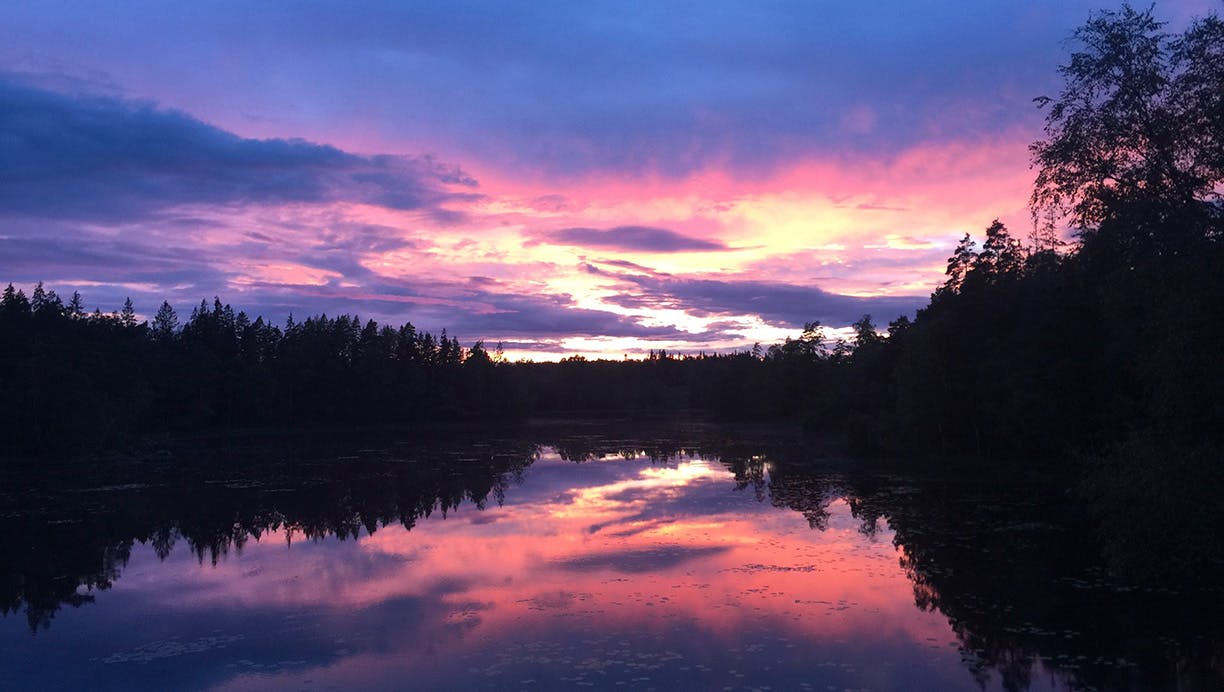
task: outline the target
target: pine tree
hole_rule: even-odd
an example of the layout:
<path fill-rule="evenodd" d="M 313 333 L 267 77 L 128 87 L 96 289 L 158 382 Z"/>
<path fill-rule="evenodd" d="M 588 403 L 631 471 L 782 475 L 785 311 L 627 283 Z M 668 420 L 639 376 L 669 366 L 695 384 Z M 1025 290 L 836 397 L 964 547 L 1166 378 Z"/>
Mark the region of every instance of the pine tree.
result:
<path fill-rule="evenodd" d="M 126 328 L 133 328 L 137 326 L 136 317 L 132 301 L 129 296 L 125 301 L 120 316 L 120 324 Z"/>
<path fill-rule="evenodd" d="M 45 307 L 47 299 L 47 295 L 41 280 L 36 285 L 30 299 L 31 309 L 34 313 L 40 313 Z"/>
<path fill-rule="evenodd" d="M 936 292 L 936 296 L 951 295 L 959 293 L 966 276 L 977 260 L 976 243 L 967 232 L 959 242 L 952 257 L 948 258 L 946 271 L 947 279 L 944 284 Z"/>
<path fill-rule="evenodd" d="M 164 301 L 153 319 L 152 331 L 153 336 L 158 342 L 167 343 L 173 339 L 179 325 L 177 315 L 174 309 L 167 301 Z"/>
<path fill-rule="evenodd" d="M 82 297 L 78 291 L 74 291 L 67 308 L 68 316 L 73 319 L 79 319 L 83 317 L 85 313 Z"/>
<path fill-rule="evenodd" d="M 2 299 L 0 299 L 0 312 L 7 316 L 13 317 L 23 315 L 28 315 L 30 312 L 30 303 L 22 291 L 14 288 L 11 282 L 4 291 Z"/>

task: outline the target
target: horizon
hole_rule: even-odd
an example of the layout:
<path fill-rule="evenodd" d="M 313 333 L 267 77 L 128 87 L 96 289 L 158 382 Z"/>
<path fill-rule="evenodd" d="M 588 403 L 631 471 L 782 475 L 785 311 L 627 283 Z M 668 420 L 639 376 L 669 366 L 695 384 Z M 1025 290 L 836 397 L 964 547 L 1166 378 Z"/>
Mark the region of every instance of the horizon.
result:
<path fill-rule="evenodd" d="M 1012 7 L 889 4 L 859 10 L 795 4 L 767 9 L 670 4 L 629 12 L 610 4 L 354 8 L 341 4 L 242 11 L 224 2 L 193 8 L 134 4 L 54 10 L 33 2 L 0 8 L 12 37 L 0 50 L 0 165 L 0 279 L 28 290 L 39 280 L 65 298 L 78 289 L 90 310 L 116 311 L 129 296 L 144 320 L 166 299 L 181 313 L 212 297 L 280 325 L 287 315 L 349 314 L 493 345 L 501 341 L 510 360 L 643 357 L 653 349 L 686 354 L 730 352 L 782 341 L 818 319 L 836 339 L 865 313 L 881 326 L 926 304 L 957 241 L 1000 219 L 1021 239 L 1031 230 L 1029 144 L 1043 135 L 1033 97 L 1057 94 L 1071 34 L 1101 3 L 1042 2 Z M 1218 5 L 1189 2 L 1158 4 L 1154 13 L 1174 30 Z"/>

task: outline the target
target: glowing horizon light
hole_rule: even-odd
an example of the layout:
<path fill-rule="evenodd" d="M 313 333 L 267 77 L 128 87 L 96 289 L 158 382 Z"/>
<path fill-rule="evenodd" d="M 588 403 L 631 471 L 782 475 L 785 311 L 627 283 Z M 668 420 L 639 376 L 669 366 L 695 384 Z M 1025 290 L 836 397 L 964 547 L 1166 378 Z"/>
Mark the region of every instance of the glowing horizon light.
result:
<path fill-rule="evenodd" d="M 814 531 L 805 516 L 735 491 L 729 468 L 698 455 L 656 464 L 639 455 L 606 457 L 576 465 L 547 450 L 527 470 L 523 484 L 502 503 L 478 511 L 468 503 L 420 519 L 409 529 L 393 523 L 348 540 L 319 539 L 302 546 L 285 544 L 292 527 L 276 527 L 210 566 L 199 565 L 191 551 L 175 551 L 158 561 L 148 546 L 138 549 L 107 598 L 145 597 L 162 612 L 189 619 L 203 612 L 272 613 L 279 625 L 285 613 L 306 614 L 341 626 L 326 637 L 344 636 L 344 627 L 385 611 L 404 635 L 374 649 L 343 650 L 323 667 L 285 670 L 276 681 L 299 675 L 353 685 L 390 654 L 398 672 L 426 674 L 441 660 L 467 668 L 469 658 L 545 636 L 566 641 L 582 630 L 581 639 L 673 636 L 678 622 L 706 642 L 688 652 L 698 662 L 709 646 L 730 647 L 767 624 L 769 640 L 822 645 L 847 639 L 863 640 L 862 656 L 875 657 L 881 644 L 930 659 L 929 642 L 955 638 L 945 615 L 914 607 L 913 584 L 898 563 L 901 553 L 887 524 L 866 535 L 845 499 L 828 499 L 822 530 Z M 421 604 L 410 624 L 397 619 L 397 604 Z M 951 671 L 959 664 L 956 650 L 942 646 Z M 233 685 L 252 680 L 239 671 Z M 428 641 L 429 656 L 416 647 Z"/>
<path fill-rule="evenodd" d="M 1040 135 L 1041 116 L 1030 100 L 1058 82 L 1051 51 L 1083 18 L 1076 2 L 1042 8 L 980 7 L 968 13 L 930 7 L 901 26 L 794 5 L 763 11 L 697 12 L 698 23 L 665 6 L 650 20 L 602 21 L 599 8 L 557 7 L 573 30 L 559 36 L 531 5 L 508 10 L 529 40 L 514 44 L 443 8 L 420 10 L 411 22 L 395 6 L 370 10 L 368 26 L 325 7 L 304 15 L 275 10 L 251 19 L 223 65 L 194 54 L 228 35 L 223 13 L 205 8 L 194 22 L 172 8 L 137 13 L 121 8 L 102 22 L 94 10 L 70 14 L 0 8 L 13 39 L 0 50 L 0 101 L 32 117 L 6 121 L 12 159 L 1 188 L 0 280 L 28 286 L 41 279 L 62 295 L 84 288 L 87 305 L 109 313 L 130 296 L 140 314 L 154 313 L 163 300 L 185 307 L 213 297 L 279 325 L 288 315 L 349 314 L 489 343 L 537 341 L 509 352 L 516 357 L 624 356 L 662 349 L 692 353 L 774 344 L 814 319 L 842 329 L 867 312 L 883 323 L 919 308 L 942 279 L 945 259 L 965 232 L 979 235 L 997 217 L 1023 238 L 1031 222 L 1026 206 L 1033 181 L 1028 145 Z M 346 58 L 328 61 L 293 37 L 307 27 Z M 673 42 L 641 42 L 640 62 L 625 60 L 618 46 L 665 29 Z M 971 67 L 946 50 L 901 51 L 930 42 L 976 55 Z M 811 29 L 795 35 L 765 29 L 768 17 Z M 489 65 L 477 44 L 518 56 Z M 446 41 L 411 39 L 419 20 Z M 735 61 L 708 54 L 708 45 L 723 45 Z M 998 41 L 998 25 L 1017 27 L 1018 35 Z M 99 30 L 116 16 L 122 36 Z M 580 46 L 587 61 L 559 60 Z M 250 40 L 264 48 L 258 59 L 245 48 Z M 209 71 L 167 68 L 211 64 Z M 769 61 L 753 46 L 770 46 Z"/>

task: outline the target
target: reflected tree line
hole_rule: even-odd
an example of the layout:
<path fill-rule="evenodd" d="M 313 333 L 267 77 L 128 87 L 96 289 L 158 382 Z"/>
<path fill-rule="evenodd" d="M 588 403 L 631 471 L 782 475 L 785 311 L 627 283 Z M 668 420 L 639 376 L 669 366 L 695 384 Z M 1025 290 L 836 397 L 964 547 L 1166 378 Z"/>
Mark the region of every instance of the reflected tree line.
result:
<path fill-rule="evenodd" d="M 48 626 L 61 605 L 77 606 L 93 601 L 93 591 L 108 589 L 128 562 L 135 543 L 149 544 L 162 560 L 180 546 L 212 564 L 277 530 L 288 540 L 353 539 L 393 524 L 412 529 L 420 519 L 437 514 L 445 516 L 466 502 L 478 509 L 503 502 L 507 488 L 521 480 L 521 472 L 537 458 L 537 445 L 504 439 L 488 444 L 375 443 L 376 448 L 353 451 L 353 443 L 318 434 L 244 442 L 237 447 L 225 442 L 195 443 L 153 460 L 56 469 L 54 479 L 41 472 L 14 474 L 0 493 L 7 515 L 0 527 L 0 550 L 5 566 L 0 584 L 0 613 L 24 613 L 32 631 Z"/>
<path fill-rule="evenodd" d="M 732 474 L 735 489 L 753 493 L 757 500 L 801 514 L 813 530 L 828 530 L 834 502 L 845 502 L 864 536 L 873 539 L 889 532 L 901 555 L 900 563 L 913 587 L 915 607 L 947 616 L 960 647 L 963 662 L 983 687 L 996 683 L 1008 690 L 1027 690 L 1048 673 L 1069 689 L 1149 690 L 1154 689 L 1216 689 L 1224 685 L 1224 606 L 1218 583 L 1197 581 L 1143 587 L 1104 569 L 1090 509 L 1066 489 L 1057 475 L 1028 475 L 1012 466 L 986 475 L 940 472 L 924 476 L 870 470 L 822 470 L 812 464 L 812 446 L 725 436 L 694 443 L 665 440 L 628 443 L 613 437 L 576 436 L 552 442 L 565 458 L 580 462 L 601 458 L 647 456 L 654 463 L 668 464 L 696 457 L 718 461 Z M 1181 515 L 1195 515 L 1202 508 L 1191 505 L 1179 509 Z"/>
<path fill-rule="evenodd" d="M 1224 614 L 1217 587 L 1205 591 L 1135 588 L 1106 574 L 1097 558 L 1096 541 L 1086 511 L 1055 484 L 1012 476 L 1008 481 L 937 477 L 922 480 L 875 474 L 819 474 L 804 465 L 770 462 L 766 482 L 772 504 L 802 513 L 815 529 L 826 528 L 831 502 L 844 499 L 865 536 L 874 537 L 886 526 L 901 554 L 900 562 L 913 586 L 915 606 L 947 616 L 959 644 L 963 662 L 985 688 L 993 680 L 1007 690 L 1024 690 L 1039 682 L 1043 667 L 1070 689 L 1148 690 L 1155 689 L 1215 689 L 1224 683 Z M 744 460 L 750 476 L 760 463 Z"/>
<path fill-rule="evenodd" d="M 866 470 L 835 471 L 815 469 L 800 448 L 725 448 L 721 461 L 734 475 L 737 488 L 754 491 L 758 499 L 801 514 L 814 530 L 828 530 L 834 502 L 845 502 L 865 538 L 875 540 L 891 532 L 901 565 L 912 585 L 915 607 L 945 615 L 955 635 L 964 664 L 983 688 L 997 683 L 1007 690 L 1026 690 L 1050 674 L 1068 689 L 1145 690 L 1162 689 L 1217 689 L 1224 685 L 1224 604 L 1217 584 L 1204 588 L 1140 587 L 1107 572 L 1101 562 L 1088 510 L 1065 492 L 1056 479 L 1010 474 L 1004 477 L 892 474 Z"/>
<path fill-rule="evenodd" d="M 0 487 L 0 506 L 5 507 L 5 521 L 0 523 L 0 614 L 24 614 L 32 632 L 49 627 L 57 610 L 66 605 L 77 607 L 94 601 L 94 592 L 108 589 L 120 576 L 137 544 L 148 544 L 162 561 L 178 548 L 190 551 L 200 563 L 215 563 L 276 531 L 286 540 L 355 539 L 395 524 L 411 531 L 420 519 L 451 513 L 467 502 L 478 511 L 504 503 L 507 490 L 522 481 L 522 474 L 538 457 L 543 445 L 526 437 L 481 437 L 475 442 L 463 431 L 444 432 L 401 442 L 377 433 L 363 433 L 361 450 L 347 436 L 324 433 L 193 440 L 142 458 L 127 457 L 100 464 L 61 464 L 48 470 L 45 466 L 20 465 L 10 468 L 6 484 Z M 580 463 L 610 456 L 634 458 L 641 452 L 658 464 L 701 455 L 699 447 L 660 437 L 645 443 L 630 443 L 628 434 L 605 440 L 570 431 L 551 445 L 564 460 Z"/>
<path fill-rule="evenodd" d="M 1028 689 L 1043 666 L 1071 688 L 1120 689 L 1212 688 L 1224 682 L 1224 614 L 1217 590 L 1205 592 L 1131 588 L 1101 570 L 1085 510 L 1049 481 L 947 478 L 851 471 L 821 471 L 811 466 L 809 446 L 760 442 L 732 434 L 588 435 L 569 432 L 531 439 L 504 438 L 475 443 L 454 438 L 406 443 L 363 437 L 359 451 L 353 441 L 321 435 L 184 447 L 171 458 L 73 471 L 73 483 L 51 482 L 38 473 L 0 491 L 8 511 L 0 530 L 0 552 L 7 567 L 0 588 L 0 612 L 25 615 L 32 631 L 49 627 L 59 607 L 84 605 L 119 578 L 137 544 L 150 545 L 161 559 L 185 549 L 201 562 L 215 563 L 278 530 L 277 540 L 353 539 L 395 524 L 411 530 L 421 518 L 454 512 L 467 502 L 479 510 L 501 502 L 546 445 L 576 464 L 617 457 L 670 465 L 694 458 L 713 460 L 727 468 L 734 486 L 776 507 L 801 513 L 814 530 L 827 530 L 834 502 L 845 501 L 868 539 L 891 535 L 913 589 L 915 606 L 946 615 L 961 647 L 964 663 L 985 686 L 996 676 L 1007 690 Z"/>

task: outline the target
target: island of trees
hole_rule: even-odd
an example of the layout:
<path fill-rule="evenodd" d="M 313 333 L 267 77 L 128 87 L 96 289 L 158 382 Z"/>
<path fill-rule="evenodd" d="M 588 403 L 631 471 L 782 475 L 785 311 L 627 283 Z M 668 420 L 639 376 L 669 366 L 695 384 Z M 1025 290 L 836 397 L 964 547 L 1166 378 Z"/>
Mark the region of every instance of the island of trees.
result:
<path fill-rule="evenodd" d="M 76 453 L 123 445 L 149 433 L 282 426 L 397 424 L 440 421 L 515 422 L 540 413 L 661 415 L 676 409 L 697 410 L 722 419 L 791 420 L 813 431 L 842 435 L 854 453 L 919 458 L 1073 462 L 1119 553 L 1162 552 L 1185 564 L 1220 564 L 1224 508 L 1224 207 L 1224 22 L 1213 14 L 1172 35 L 1148 12 L 1126 8 L 1097 14 L 1075 34 L 1081 48 L 1062 69 L 1063 92 L 1037 101 L 1046 114 L 1045 135 L 1031 147 L 1037 178 L 1031 201 L 1035 230 L 1023 241 L 997 221 L 988 226 L 980 249 L 968 234 L 949 257 L 945 281 L 913 319 L 899 316 L 882 332 L 868 315 L 856 323 L 852 341 L 829 343 L 818 323 L 809 324 L 800 337 L 758 351 L 678 357 L 661 352 L 639 361 L 508 362 L 479 342 L 465 348 L 452 336 L 343 316 L 317 316 L 279 326 L 234 310 L 219 299 L 202 303 L 182 318 L 165 302 L 150 323 L 138 323 L 130 301 L 116 314 L 86 313 L 78 293 L 66 301 L 40 284 L 29 297 L 9 284 L 0 301 L 0 437 L 9 456 Z M 1200 507 L 1195 518 L 1176 511 L 1139 525 L 1129 518 L 1129 507 Z M 1069 224 L 1074 240 L 1064 245 L 1059 231 Z"/>

